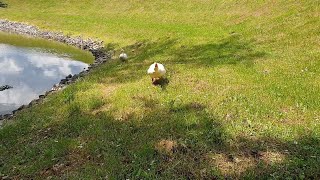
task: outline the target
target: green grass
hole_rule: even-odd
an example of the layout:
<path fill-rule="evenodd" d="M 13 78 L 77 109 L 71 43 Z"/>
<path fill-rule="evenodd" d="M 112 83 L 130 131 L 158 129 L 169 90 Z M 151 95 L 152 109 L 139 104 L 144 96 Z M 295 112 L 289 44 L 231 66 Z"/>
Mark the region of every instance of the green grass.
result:
<path fill-rule="evenodd" d="M 116 59 L 96 69 L 88 76 L 60 92 L 53 94 L 40 105 L 26 110 L 18 114 L 13 123 L 8 124 L 0 130 L 0 171 L 3 176 L 7 175 L 14 178 L 34 178 L 41 179 L 49 177 L 79 179 L 95 179 L 107 177 L 114 179 L 202 179 L 206 178 L 271 179 L 304 179 L 319 178 L 320 148 L 320 98 L 319 7 L 318 1 L 265 1 L 261 2 L 219 1 L 172 1 L 168 2 L 152 1 L 55 1 L 31 1 L 25 2 L 6 0 L 8 7 L 0 9 L 1 18 L 29 23 L 45 29 L 61 31 L 69 34 L 102 39 L 108 48 L 124 48 L 129 54 L 129 63 L 121 63 Z M 155 61 L 163 63 L 167 69 L 168 86 L 164 89 L 151 85 L 151 80 L 146 74 L 147 67 Z"/>
<path fill-rule="evenodd" d="M 60 43 L 42 39 L 28 37 L 14 34 L 11 34 L 0 32 L 0 43 L 13 45 L 15 46 L 29 48 L 38 49 L 42 51 L 53 53 L 59 55 L 66 55 L 70 56 L 70 58 L 81 61 L 87 63 L 93 63 L 94 59 L 93 55 L 89 52 L 85 51 L 83 51 L 75 47 L 69 46 L 65 44 Z"/>

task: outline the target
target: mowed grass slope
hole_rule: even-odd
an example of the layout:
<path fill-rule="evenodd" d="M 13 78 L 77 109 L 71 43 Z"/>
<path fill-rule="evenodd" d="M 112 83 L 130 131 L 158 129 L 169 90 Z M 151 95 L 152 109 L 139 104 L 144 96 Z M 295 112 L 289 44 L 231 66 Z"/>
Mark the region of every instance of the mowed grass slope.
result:
<path fill-rule="evenodd" d="M 0 43 L 13 45 L 15 46 L 29 48 L 35 48 L 42 51 L 47 52 L 48 52 L 59 55 L 67 55 L 72 59 L 84 62 L 89 64 L 94 62 L 94 56 L 88 51 L 84 51 L 78 48 L 57 42 L 55 42 L 43 39 L 30 37 L 14 34 L 4 33 L 0 31 Z"/>
<path fill-rule="evenodd" d="M 19 113 L 14 122 L 6 125 L 0 132 L 0 175 L 16 178 L 37 178 L 41 179 L 49 177 L 70 178 L 152 179 L 159 178 L 165 179 L 242 178 L 272 178 L 276 179 L 293 178 L 319 178 L 320 148 L 320 102 L 319 1 L 266 1 L 262 2 L 220 1 L 172 1 L 168 2 L 152 1 L 57 1 L 53 2 L 33 0 L 26 2 L 7 0 L 8 8 L 0 9 L 1 18 L 29 23 L 47 29 L 88 37 L 96 37 L 104 40 L 107 48 L 124 48 L 129 54 L 130 60 L 124 64 L 115 59 L 92 71 L 90 75 L 61 91 L 52 95 L 42 104 Z M 165 87 L 154 87 L 146 73 L 147 67 L 155 61 L 161 62 L 167 67 L 169 84 Z"/>

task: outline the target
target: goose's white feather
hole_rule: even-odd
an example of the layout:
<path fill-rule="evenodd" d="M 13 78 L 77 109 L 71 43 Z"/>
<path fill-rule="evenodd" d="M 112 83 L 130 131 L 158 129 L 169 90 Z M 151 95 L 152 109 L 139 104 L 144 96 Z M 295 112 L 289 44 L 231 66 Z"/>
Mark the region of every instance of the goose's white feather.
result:
<path fill-rule="evenodd" d="M 166 71 L 166 70 L 162 64 L 158 63 L 154 62 L 156 63 L 154 63 L 151 65 L 150 66 L 147 72 L 153 80 L 154 78 L 158 79 L 165 75 Z M 156 65 L 157 63 L 158 68 L 157 70 Z"/>
<path fill-rule="evenodd" d="M 122 53 L 119 55 L 119 59 L 122 60 L 127 60 L 128 58 L 127 54 L 126 53 Z"/>

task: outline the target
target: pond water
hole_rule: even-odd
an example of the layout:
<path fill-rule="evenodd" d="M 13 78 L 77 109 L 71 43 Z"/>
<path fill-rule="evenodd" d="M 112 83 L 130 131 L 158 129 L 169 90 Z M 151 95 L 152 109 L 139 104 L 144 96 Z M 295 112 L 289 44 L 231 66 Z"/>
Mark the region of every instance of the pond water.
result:
<path fill-rule="evenodd" d="M 26 48 L 18 47 L 6 44 L 0 44 L 0 86 L 7 85 L 14 87 L 0 92 L 0 114 L 4 114 L 11 113 L 15 109 L 24 104 L 27 104 L 38 97 L 38 96 L 46 91 L 51 89 L 53 85 L 60 82 L 60 80 L 70 74 L 76 74 L 88 67 L 88 64 L 74 60 L 65 55 L 60 55 L 52 53 L 49 53 L 39 48 Z"/>

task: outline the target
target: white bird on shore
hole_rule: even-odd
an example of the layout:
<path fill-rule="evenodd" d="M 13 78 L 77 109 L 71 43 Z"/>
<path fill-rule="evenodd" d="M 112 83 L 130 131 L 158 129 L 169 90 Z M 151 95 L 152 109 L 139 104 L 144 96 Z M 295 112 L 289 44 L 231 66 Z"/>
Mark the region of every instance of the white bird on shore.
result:
<path fill-rule="evenodd" d="M 123 52 L 125 51 L 122 49 L 121 52 L 120 56 L 119 54 L 119 59 L 122 61 L 126 61 L 128 58 L 127 54 Z"/>
<path fill-rule="evenodd" d="M 159 63 L 156 62 L 152 64 L 149 68 L 147 72 L 150 76 L 152 78 L 152 82 L 161 78 L 165 75 L 166 71 L 163 65 Z"/>

